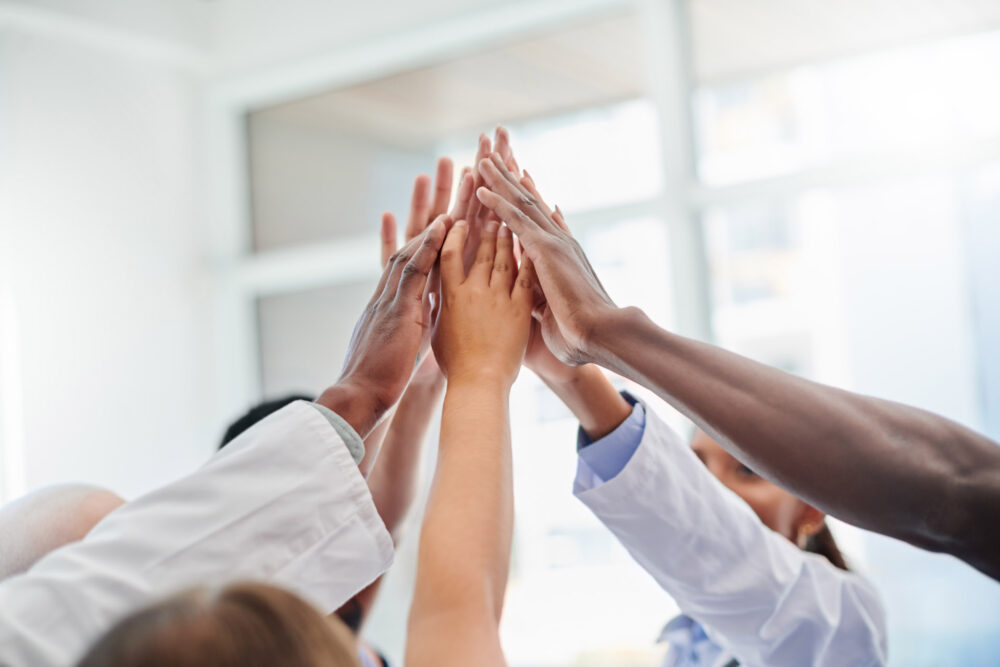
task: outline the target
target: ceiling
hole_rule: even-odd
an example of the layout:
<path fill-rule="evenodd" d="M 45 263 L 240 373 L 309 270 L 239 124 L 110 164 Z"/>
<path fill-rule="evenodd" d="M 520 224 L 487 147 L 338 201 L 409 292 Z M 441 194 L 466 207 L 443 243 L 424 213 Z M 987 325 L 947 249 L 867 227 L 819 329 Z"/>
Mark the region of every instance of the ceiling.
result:
<path fill-rule="evenodd" d="M 462 131 L 487 128 L 501 120 L 508 122 L 599 105 L 641 95 L 645 82 L 636 16 L 628 14 L 569 27 L 551 34 L 493 48 L 455 60 L 401 73 L 254 113 L 255 121 L 279 120 L 363 132 L 398 144 L 419 146 Z"/>
<path fill-rule="evenodd" d="M 324 126 L 362 133 L 398 144 L 420 147 L 444 137 L 490 126 L 501 120 L 508 122 L 600 105 L 643 94 L 647 82 L 642 29 L 636 14 L 625 12 L 465 56 L 256 112 L 253 118 Z M 821 60 L 924 41 L 962 33 L 1000 28 L 1000 0 L 719 0 L 690 0 L 687 4 L 692 74 L 696 82 L 720 81 Z"/>

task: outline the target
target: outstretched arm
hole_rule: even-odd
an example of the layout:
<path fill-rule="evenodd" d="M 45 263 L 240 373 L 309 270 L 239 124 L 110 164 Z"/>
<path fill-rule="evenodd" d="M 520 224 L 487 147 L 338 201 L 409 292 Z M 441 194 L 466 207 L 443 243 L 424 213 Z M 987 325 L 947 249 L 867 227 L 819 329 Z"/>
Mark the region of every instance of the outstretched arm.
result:
<path fill-rule="evenodd" d="M 649 387 L 682 411 L 742 461 L 824 511 L 855 524 L 931 550 L 951 553 L 1000 580 L 1000 533 L 983 529 L 995 522 L 1000 502 L 1000 445 L 942 417 L 915 408 L 835 389 L 784 373 L 713 346 L 672 334 L 656 326 L 639 309 L 618 309 L 606 293 L 579 245 L 559 224 L 535 196 L 506 169 L 498 155 L 478 165 L 489 189 L 480 189 L 476 195 L 512 227 L 535 266 L 546 299 L 541 324 L 546 343 L 564 362 L 575 363 L 596 362 Z"/>
<path fill-rule="evenodd" d="M 510 387 L 521 364 L 529 332 L 533 282 L 530 266 L 517 273 L 509 229 L 498 234 L 496 223 L 485 224 L 478 253 L 467 279 L 462 264 L 462 251 L 469 227 L 463 220 L 452 228 L 442 252 L 441 269 L 443 304 L 434 335 L 434 351 L 448 380 L 443 410 L 437 470 L 427 508 L 420 540 L 416 589 L 410 614 L 406 663 L 410 665 L 505 665 L 498 632 L 510 559 L 513 511 L 508 403 Z"/>

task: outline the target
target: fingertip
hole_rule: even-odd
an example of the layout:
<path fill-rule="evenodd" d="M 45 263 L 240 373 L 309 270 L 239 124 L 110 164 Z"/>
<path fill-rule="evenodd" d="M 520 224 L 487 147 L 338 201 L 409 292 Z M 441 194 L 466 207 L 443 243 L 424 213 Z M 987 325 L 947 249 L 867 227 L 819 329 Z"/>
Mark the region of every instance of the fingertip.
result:
<path fill-rule="evenodd" d="M 488 204 L 487 199 L 491 196 L 495 194 L 490 190 L 484 186 L 480 186 L 476 191 L 476 195 L 478 200 L 484 204 Z"/>
<path fill-rule="evenodd" d="M 454 222 L 453 228 L 459 229 L 458 228 L 468 227 L 468 223 L 466 220 L 462 219 L 463 220 L 458 220 Z"/>
<path fill-rule="evenodd" d="M 512 233 L 510 229 L 505 225 L 501 225 L 498 232 L 498 236 L 502 238 L 512 238 Z"/>

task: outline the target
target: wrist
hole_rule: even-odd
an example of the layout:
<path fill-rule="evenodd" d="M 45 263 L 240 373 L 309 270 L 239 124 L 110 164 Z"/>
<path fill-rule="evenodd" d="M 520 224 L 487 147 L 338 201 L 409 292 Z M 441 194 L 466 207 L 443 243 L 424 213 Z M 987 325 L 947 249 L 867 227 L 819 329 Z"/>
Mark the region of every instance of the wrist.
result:
<path fill-rule="evenodd" d="M 616 350 L 626 345 L 631 335 L 641 330 L 651 322 L 643 310 L 634 306 L 614 307 L 595 318 L 592 326 L 588 328 L 583 347 L 583 355 L 587 361 L 617 371 L 617 360 Z"/>
<path fill-rule="evenodd" d="M 437 363 L 433 358 L 425 358 L 417 367 L 410 382 L 411 386 L 415 385 L 431 389 L 445 386 L 445 377 Z"/>
<path fill-rule="evenodd" d="M 336 413 L 354 429 L 362 439 L 366 438 L 377 424 L 386 411 L 386 407 L 379 399 L 376 393 L 359 383 L 345 379 L 326 389 L 317 399 L 316 403 L 320 404 Z"/>
<path fill-rule="evenodd" d="M 543 368 L 531 368 L 544 383 L 552 389 L 565 388 L 570 388 L 578 383 L 586 377 L 593 364 L 584 364 L 579 366 L 573 366 L 565 365 L 556 372 L 550 372 Z"/>
<path fill-rule="evenodd" d="M 449 373 L 447 377 L 447 386 L 449 390 L 456 389 L 467 389 L 471 387 L 481 388 L 485 390 L 508 392 L 516 378 L 516 373 L 512 375 L 488 368 L 478 368 L 457 371 Z"/>

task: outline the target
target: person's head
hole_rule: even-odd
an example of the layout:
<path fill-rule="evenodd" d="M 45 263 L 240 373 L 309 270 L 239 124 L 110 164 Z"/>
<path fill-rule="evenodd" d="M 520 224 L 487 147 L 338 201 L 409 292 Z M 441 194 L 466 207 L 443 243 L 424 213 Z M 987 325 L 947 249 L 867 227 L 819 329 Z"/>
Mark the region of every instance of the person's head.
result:
<path fill-rule="evenodd" d="M 78 667 L 199 667 L 204 664 L 219 667 L 237 667 L 273 665 L 288 667 L 360 667 L 356 643 L 348 629 L 336 617 L 326 618 L 299 597 L 283 589 L 259 583 L 232 584 L 216 591 L 200 588 L 179 594 L 127 617 L 107 632 L 78 663 Z"/>
<path fill-rule="evenodd" d="M 67 484 L 42 489 L 31 493 L 0 508 L 0 533 L 3 537 L 3 546 L 0 550 L 0 580 L 26 571 L 45 555 L 70 543 L 83 539 L 90 530 L 107 515 L 126 502 L 111 491 L 87 485 Z"/>
<path fill-rule="evenodd" d="M 727 452 L 724 448 L 701 430 L 697 430 L 690 444 L 694 452 L 716 478 L 745 501 L 753 510 L 764 524 L 804 549 L 824 556 L 834 565 L 842 569 L 848 568 L 825 522 L 825 515 L 819 510 L 785 490 L 767 481 Z"/>
<path fill-rule="evenodd" d="M 227 428 L 220 443 L 218 448 L 221 449 L 252 426 L 277 411 L 298 400 L 313 401 L 315 397 L 302 394 L 292 394 L 280 398 L 262 402 L 249 409 L 246 413 L 231 423 Z"/>

